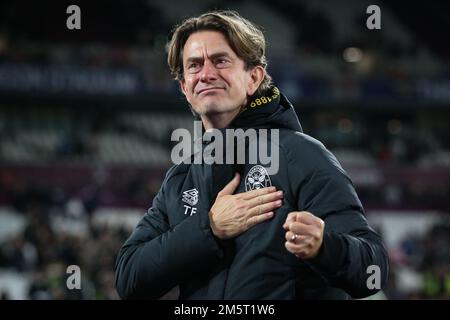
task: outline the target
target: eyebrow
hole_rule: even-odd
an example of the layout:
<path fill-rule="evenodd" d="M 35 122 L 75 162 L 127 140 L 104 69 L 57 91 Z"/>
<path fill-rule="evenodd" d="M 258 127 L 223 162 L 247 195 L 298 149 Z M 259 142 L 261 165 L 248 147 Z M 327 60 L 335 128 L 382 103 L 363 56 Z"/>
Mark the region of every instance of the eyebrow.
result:
<path fill-rule="evenodd" d="M 209 56 L 209 58 L 213 60 L 218 58 L 223 57 L 231 58 L 230 54 L 226 52 L 218 52 Z M 203 57 L 195 56 L 191 57 L 190 57 L 186 60 L 186 64 L 190 63 L 191 62 L 195 62 L 202 61 L 203 59 Z"/>

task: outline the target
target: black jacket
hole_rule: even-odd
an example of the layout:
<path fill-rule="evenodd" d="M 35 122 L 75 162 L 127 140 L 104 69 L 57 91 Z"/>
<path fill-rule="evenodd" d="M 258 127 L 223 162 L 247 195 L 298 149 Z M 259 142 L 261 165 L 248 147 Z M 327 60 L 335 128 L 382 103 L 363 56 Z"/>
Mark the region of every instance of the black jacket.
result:
<path fill-rule="evenodd" d="M 119 252 L 115 266 L 117 290 L 121 298 L 159 298 L 178 284 L 180 289 L 180 299 L 336 299 L 359 298 L 374 294 L 379 290 L 367 288 L 367 280 L 372 273 L 366 270 L 371 265 L 377 265 L 381 271 L 381 285 L 386 282 L 388 271 L 388 257 L 379 235 L 368 226 L 361 203 L 349 178 L 331 152 L 326 149 L 322 143 L 303 133 L 298 119 L 290 102 L 274 88 L 271 102 L 250 105 L 235 119 L 230 127 L 239 128 L 279 128 L 279 172 L 261 181 L 284 191 L 283 206 L 276 211 L 273 218 L 257 225 L 235 238 L 227 241 L 219 241 L 210 230 L 208 213 L 219 191 L 232 179 L 235 172 L 240 172 L 241 182 L 237 192 L 245 192 L 249 186 L 248 173 L 256 164 L 235 165 L 217 164 L 182 164 L 173 166 L 167 173 L 164 181 L 150 208 Z M 311 212 L 325 221 L 323 244 L 317 256 L 309 260 L 300 260 L 285 249 L 285 231 L 282 227 L 289 212 L 302 210 Z M 192 206 L 197 211 L 190 216 Z"/>

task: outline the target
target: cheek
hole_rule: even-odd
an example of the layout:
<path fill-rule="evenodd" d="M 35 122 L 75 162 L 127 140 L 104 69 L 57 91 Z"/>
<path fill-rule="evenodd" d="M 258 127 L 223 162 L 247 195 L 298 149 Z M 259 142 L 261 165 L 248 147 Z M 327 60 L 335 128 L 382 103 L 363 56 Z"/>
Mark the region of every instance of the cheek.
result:
<path fill-rule="evenodd" d="M 231 83 L 234 91 L 239 95 L 237 96 L 246 95 L 247 90 L 249 83 L 248 77 L 247 77 L 244 75 L 240 75 L 236 77 L 235 77 L 232 79 L 227 79 L 229 84 L 230 83 Z"/>
<path fill-rule="evenodd" d="M 194 95 L 195 82 L 191 79 L 186 79 L 185 88 L 185 90 L 186 96 L 192 99 Z"/>
<path fill-rule="evenodd" d="M 251 79 L 250 78 L 247 74 L 243 74 L 239 79 L 239 90 L 243 92 L 241 93 L 246 96 L 249 90 L 249 87 Z"/>

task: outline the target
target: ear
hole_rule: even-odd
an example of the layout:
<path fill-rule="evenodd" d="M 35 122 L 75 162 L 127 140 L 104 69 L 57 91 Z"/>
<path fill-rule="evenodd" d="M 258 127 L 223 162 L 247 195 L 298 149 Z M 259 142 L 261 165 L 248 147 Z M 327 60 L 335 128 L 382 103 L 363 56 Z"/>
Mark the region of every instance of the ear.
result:
<path fill-rule="evenodd" d="M 184 79 L 180 80 L 179 81 L 180 88 L 182 92 L 186 97 L 186 83 Z"/>
<path fill-rule="evenodd" d="M 252 96 L 257 90 L 262 82 L 266 74 L 266 70 L 261 66 L 255 66 L 250 72 L 250 80 L 248 84 L 247 90 L 247 94 L 248 96 Z"/>

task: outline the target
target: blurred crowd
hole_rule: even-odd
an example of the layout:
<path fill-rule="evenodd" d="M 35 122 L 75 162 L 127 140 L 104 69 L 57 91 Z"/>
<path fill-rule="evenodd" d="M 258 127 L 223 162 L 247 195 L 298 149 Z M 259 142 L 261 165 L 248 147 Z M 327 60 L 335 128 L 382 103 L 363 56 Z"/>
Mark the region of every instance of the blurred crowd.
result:
<path fill-rule="evenodd" d="M 450 218 L 443 221 L 433 226 L 422 236 L 412 234 L 403 239 L 399 247 L 391 249 L 390 254 L 391 271 L 385 291 L 389 299 L 450 299 Z"/>
<path fill-rule="evenodd" d="M 88 215 L 74 215 L 66 211 L 59 213 L 59 217 L 64 216 L 64 229 L 56 222 L 54 208 L 39 205 L 29 206 L 23 214 L 26 219 L 26 225 L 22 232 L 0 243 L 0 269 L 17 272 L 28 279 L 26 299 L 119 299 L 114 284 L 114 263 L 118 250 L 128 236 L 130 230 L 123 228 L 101 227 L 93 225 L 93 219 Z M 391 266 L 389 281 L 383 291 L 387 299 L 450 299 L 450 219 L 445 220 L 433 226 L 423 235 L 412 234 L 405 237 L 397 247 L 388 248 Z M 66 268 L 71 265 L 78 265 L 81 271 L 81 290 L 68 290 L 66 283 L 69 275 Z M 11 299 L 7 291 L 0 292 L 1 299 Z"/>
<path fill-rule="evenodd" d="M 128 231 L 121 229 L 100 228 L 92 225 L 88 217 L 84 222 L 87 231 L 77 234 L 52 227 L 49 217 L 46 212 L 42 212 L 43 208 L 35 208 L 26 213 L 26 226 L 22 233 L 0 244 L 0 267 L 23 274 L 29 280 L 28 291 L 25 299 L 41 300 L 54 299 L 117 299 L 118 297 L 115 287 L 113 266 L 117 252 L 128 235 Z M 67 268 L 71 265 L 79 266 L 81 273 L 81 290 L 69 290 L 66 283 L 71 273 L 67 273 Z M 8 292 L 2 292 L 2 298 L 9 299 Z M 79 221 L 83 217 L 71 218 Z M 69 224 L 75 221 L 65 221 Z"/>

